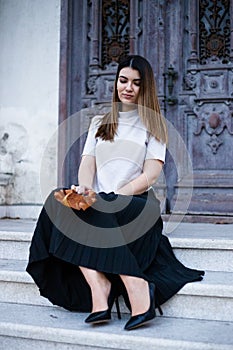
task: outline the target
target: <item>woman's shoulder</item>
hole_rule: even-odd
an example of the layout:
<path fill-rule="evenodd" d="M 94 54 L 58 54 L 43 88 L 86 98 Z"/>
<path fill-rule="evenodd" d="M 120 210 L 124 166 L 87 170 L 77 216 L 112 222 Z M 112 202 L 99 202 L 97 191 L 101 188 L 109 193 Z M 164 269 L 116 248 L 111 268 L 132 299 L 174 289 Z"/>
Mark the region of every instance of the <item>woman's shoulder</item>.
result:
<path fill-rule="evenodd" d="M 165 143 L 160 139 L 148 131 L 147 130 L 148 139 L 148 143 L 152 143 L 158 145 L 159 145 L 164 148 L 166 148 L 166 143 Z"/>
<path fill-rule="evenodd" d="M 90 123 L 90 127 L 98 127 L 100 124 L 104 116 L 105 115 L 96 115 L 92 117 Z"/>
<path fill-rule="evenodd" d="M 101 122 L 102 118 L 103 120 L 104 114 L 97 114 L 95 115 L 91 118 L 91 124 L 96 124 L 100 122 Z"/>

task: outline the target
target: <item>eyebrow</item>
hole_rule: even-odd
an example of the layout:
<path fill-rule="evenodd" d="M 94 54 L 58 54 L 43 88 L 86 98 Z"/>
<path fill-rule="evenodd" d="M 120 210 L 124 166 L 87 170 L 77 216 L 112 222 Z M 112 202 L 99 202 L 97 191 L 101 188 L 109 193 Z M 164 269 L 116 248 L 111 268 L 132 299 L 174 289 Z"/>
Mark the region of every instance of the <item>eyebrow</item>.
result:
<path fill-rule="evenodd" d="M 141 78 L 135 78 L 137 79 L 133 79 L 133 81 L 141 81 Z M 120 75 L 119 78 L 121 78 L 128 79 L 128 78 L 122 75 Z"/>

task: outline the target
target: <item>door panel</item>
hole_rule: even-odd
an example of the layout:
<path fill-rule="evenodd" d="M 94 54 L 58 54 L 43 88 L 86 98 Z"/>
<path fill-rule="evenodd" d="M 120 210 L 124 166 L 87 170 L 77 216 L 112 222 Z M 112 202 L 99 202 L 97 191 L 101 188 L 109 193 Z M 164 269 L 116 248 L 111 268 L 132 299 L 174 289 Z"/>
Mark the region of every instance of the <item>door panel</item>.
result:
<path fill-rule="evenodd" d="M 193 169 L 193 194 L 191 203 L 189 207 L 189 212 L 194 213 L 227 214 L 233 214 L 233 166 L 232 89 L 231 84 L 233 76 L 232 71 L 232 50 L 230 33 L 232 29 L 232 1 L 201 1 L 190 1 L 183 9 L 185 18 L 187 18 L 186 27 L 186 35 L 189 40 L 189 45 L 182 48 L 185 53 L 184 63 L 185 69 L 183 77 L 184 84 L 179 95 L 179 104 L 183 98 L 184 107 L 179 109 L 183 111 L 184 124 L 188 131 L 187 145 L 190 152 Z M 182 189 L 182 180 L 174 186 Z M 184 177 L 183 182 L 188 190 L 188 182 Z"/>

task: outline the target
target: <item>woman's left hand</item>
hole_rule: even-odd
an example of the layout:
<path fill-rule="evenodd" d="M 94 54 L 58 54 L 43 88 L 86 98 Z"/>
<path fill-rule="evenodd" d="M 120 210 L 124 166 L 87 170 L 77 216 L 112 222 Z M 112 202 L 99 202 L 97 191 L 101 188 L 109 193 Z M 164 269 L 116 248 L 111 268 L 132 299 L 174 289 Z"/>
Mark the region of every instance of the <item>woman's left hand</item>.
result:
<path fill-rule="evenodd" d="M 73 190 L 79 194 L 86 195 L 88 195 L 88 192 L 92 190 L 93 189 L 86 187 L 88 186 L 80 185 L 72 185 L 71 188 Z"/>

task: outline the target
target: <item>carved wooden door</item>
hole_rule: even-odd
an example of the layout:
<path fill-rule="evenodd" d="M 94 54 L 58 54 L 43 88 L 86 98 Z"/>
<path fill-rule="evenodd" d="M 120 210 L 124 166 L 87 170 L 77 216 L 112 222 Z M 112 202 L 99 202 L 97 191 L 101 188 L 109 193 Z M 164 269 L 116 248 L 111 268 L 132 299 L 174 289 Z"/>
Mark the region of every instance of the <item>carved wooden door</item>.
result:
<path fill-rule="evenodd" d="M 166 45 L 165 53 L 167 66 L 171 65 L 177 73 L 167 71 L 167 76 L 174 88 L 170 89 L 170 94 L 175 95 L 176 101 L 173 96 L 169 96 L 169 88 L 167 88 L 167 106 L 166 117 L 177 129 L 187 148 L 191 163 L 191 167 L 186 167 L 185 159 L 183 159 L 183 169 L 179 169 L 179 179 L 172 168 L 173 162 L 168 163 L 167 178 L 171 178 L 168 183 L 171 207 L 177 211 L 181 211 L 187 197 L 193 191 L 190 204 L 187 208 L 188 213 L 233 215 L 233 126 L 232 109 L 233 95 L 232 91 L 233 75 L 233 2 L 229 0 L 191 0 L 189 1 L 179 1 L 163 2 Z M 179 160 L 179 146 L 175 158 Z"/>
<path fill-rule="evenodd" d="M 163 211 L 187 212 L 192 213 L 233 215 L 233 134 L 232 104 L 233 98 L 233 5 L 232 0 L 175 0 L 171 1 L 155 0 L 99 0 L 87 1 L 75 0 L 70 2 L 63 0 L 62 5 L 61 38 L 60 108 L 60 123 L 78 110 L 93 106 L 102 108 L 103 103 L 110 103 L 114 76 L 119 58 L 126 53 L 142 54 L 150 61 L 154 69 L 158 92 L 162 109 L 168 122 L 170 138 L 165 168 L 165 176 L 161 178 L 157 186 L 159 196 L 166 197 L 166 205 Z M 84 139 L 80 137 L 69 152 L 65 163 L 62 183 L 69 184 L 77 181 L 77 169 Z M 60 139 L 60 161 L 64 157 L 67 141 L 85 122 L 86 114 L 84 120 L 81 116 L 76 128 L 69 127 L 62 132 Z"/>

